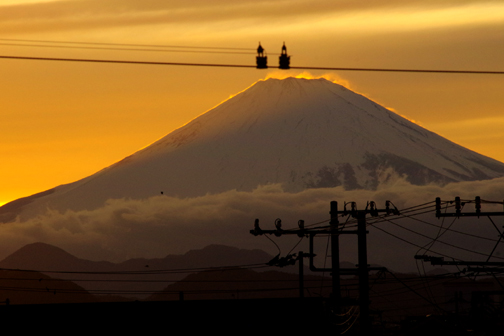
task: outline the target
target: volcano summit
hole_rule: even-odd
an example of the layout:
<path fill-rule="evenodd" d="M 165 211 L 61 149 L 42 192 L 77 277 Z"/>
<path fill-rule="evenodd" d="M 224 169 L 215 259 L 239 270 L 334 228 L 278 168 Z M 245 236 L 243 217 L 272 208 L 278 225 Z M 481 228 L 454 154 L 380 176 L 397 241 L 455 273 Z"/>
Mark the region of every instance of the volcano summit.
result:
<path fill-rule="evenodd" d="M 401 177 L 415 185 L 442 184 L 458 181 L 484 180 L 504 176 L 504 164 L 466 149 L 411 122 L 368 99 L 328 80 L 287 78 L 260 81 L 147 147 L 115 164 L 77 182 L 57 187 L 50 191 L 12 202 L 0 209 L 4 219 L 20 213 L 39 213 L 45 209 L 66 210 L 94 209 L 103 205 L 107 199 L 122 198 L 142 199 L 161 194 L 182 197 L 191 197 L 233 190 L 249 191 L 260 185 L 281 184 L 285 191 L 295 192 L 310 188 L 321 188 L 342 186 L 346 189 L 376 189 L 381 183 L 390 183 Z"/>

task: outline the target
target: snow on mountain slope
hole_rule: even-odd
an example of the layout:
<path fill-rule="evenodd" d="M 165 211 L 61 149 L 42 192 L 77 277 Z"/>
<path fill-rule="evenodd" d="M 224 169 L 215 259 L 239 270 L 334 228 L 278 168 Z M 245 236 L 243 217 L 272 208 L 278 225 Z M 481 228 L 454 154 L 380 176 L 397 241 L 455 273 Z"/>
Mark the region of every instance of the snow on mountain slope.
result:
<path fill-rule="evenodd" d="M 91 176 L 71 184 L 55 188 L 53 193 L 35 199 L 23 212 L 34 213 L 50 208 L 59 210 L 72 209 L 76 210 L 97 208 L 110 198 L 145 198 L 162 193 L 182 197 L 189 197 L 221 192 L 233 189 L 248 191 L 265 184 L 281 183 L 286 191 L 299 191 L 310 188 L 343 186 L 347 189 L 373 189 L 398 177 L 404 177 L 413 184 L 422 185 L 431 183 L 440 184 L 456 181 L 481 180 L 504 176 L 504 164 L 461 147 L 407 120 L 364 97 L 326 79 L 304 79 L 288 78 L 261 81 L 142 150 Z"/>

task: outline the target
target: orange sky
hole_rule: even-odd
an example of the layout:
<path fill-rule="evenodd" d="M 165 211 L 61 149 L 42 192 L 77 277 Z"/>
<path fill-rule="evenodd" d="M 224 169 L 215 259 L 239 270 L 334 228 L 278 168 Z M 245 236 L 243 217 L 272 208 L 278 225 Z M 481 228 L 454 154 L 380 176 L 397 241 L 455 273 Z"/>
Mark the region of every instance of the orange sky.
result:
<path fill-rule="evenodd" d="M 362 67 L 478 70 L 504 70 L 504 3 L 500 1 L 405 1 L 323 0 L 260 1 L 202 0 L 187 1 L 141 0 L 3 0 L 0 5 L 0 55 L 81 58 L 98 58 L 147 61 L 254 64 L 254 55 L 144 52 L 57 48 L 26 46 L 6 39 L 137 44 L 256 48 L 258 40 L 270 54 L 279 52 L 285 40 L 293 66 Z M 0 157 L 0 204 L 87 176 L 142 148 L 256 81 L 279 71 L 273 70 L 95 64 L 9 60 L 0 61 L 0 87 Z M 350 88 L 464 146 L 503 161 L 504 119 L 504 75 L 457 75 L 312 71 L 313 76 L 328 75 L 347 84 Z M 298 75 L 299 71 L 289 70 L 281 74 Z"/>

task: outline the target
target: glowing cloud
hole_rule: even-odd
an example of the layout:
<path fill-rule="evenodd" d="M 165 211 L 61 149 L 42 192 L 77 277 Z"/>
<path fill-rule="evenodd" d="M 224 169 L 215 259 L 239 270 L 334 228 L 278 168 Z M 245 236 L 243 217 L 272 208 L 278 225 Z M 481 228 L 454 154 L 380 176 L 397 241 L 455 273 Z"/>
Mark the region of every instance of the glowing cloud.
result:
<path fill-rule="evenodd" d="M 283 79 L 291 77 L 297 78 L 310 79 L 318 79 L 322 78 L 343 86 L 348 89 L 355 91 L 351 88 L 350 83 L 348 80 L 341 77 L 335 73 L 327 73 L 320 75 L 314 75 L 307 71 L 301 71 L 296 74 L 296 71 L 290 71 L 287 73 L 281 70 L 276 70 L 268 73 L 264 81 L 271 78 L 278 79 Z"/>
<path fill-rule="evenodd" d="M 89 211 L 67 211 L 63 213 L 49 210 L 43 215 L 24 221 L 18 219 L 0 226 L 0 259 L 29 243 L 40 241 L 58 246 L 80 257 L 101 260 L 121 261 L 132 257 L 162 257 L 169 253 L 181 253 L 211 244 L 222 244 L 247 248 L 272 249 L 272 244 L 265 239 L 256 238 L 249 234 L 255 218 L 260 218 L 263 229 L 273 227 L 274 218 L 281 217 L 286 228 L 294 227 L 298 219 L 304 219 L 309 224 L 328 221 L 329 201 L 337 200 L 343 207 L 343 202 L 356 201 L 360 208 L 365 206 L 367 201 L 372 200 L 383 206 L 386 200 L 392 201 L 399 210 L 434 201 L 437 196 L 450 201 L 456 196 L 466 199 L 474 199 L 475 195 L 487 200 L 502 200 L 504 196 L 504 178 L 484 181 L 452 183 L 443 187 L 432 185 L 416 187 L 401 179 L 392 185 L 385 185 L 375 191 L 365 190 L 345 191 L 342 187 L 332 188 L 308 189 L 298 193 L 285 193 L 279 184 L 262 186 L 250 192 L 228 191 L 223 193 L 183 199 L 163 195 L 142 200 L 120 199 L 109 200 L 104 207 Z M 384 249 L 381 240 L 376 243 L 380 231 L 370 228 L 370 248 L 378 248 L 380 252 L 372 262 L 383 261 L 395 254 L 393 249 Z M 429 213 L 425 220 L 436 224 L 433 213 Z M 470 224 L 473 229 L 478 230 L 478 235 L 483 235 L 485 230 Z M 410 238 L 411 242 L 421 244 L 420 238 Z M 488 233 L 495 235 L 494 228 L 490 225 Z M 410 222 L 407 228 L 414 229 L 415 222 Z M 405 230 L 395 234 L 405 238 Z M 388 236 L 396 244 L 404 243 Z M 380 228 L 391 224 L 381 223 Z M 289 239 L 283 239 L 285 243 L 290 244 Z"/>

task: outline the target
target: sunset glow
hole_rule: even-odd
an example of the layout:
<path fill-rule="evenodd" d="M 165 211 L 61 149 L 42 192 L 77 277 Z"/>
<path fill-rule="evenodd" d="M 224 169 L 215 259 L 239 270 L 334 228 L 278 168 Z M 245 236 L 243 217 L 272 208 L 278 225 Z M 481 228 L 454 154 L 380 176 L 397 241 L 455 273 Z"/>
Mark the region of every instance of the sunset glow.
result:
<path fill-rule="evenodd" d="M 422 69 L 504 70 L 504 3 L 492 1 L 446 1 L 438 2 L 385 0 L 381 1 L 316 1 L 300 0 L 265 2 L 247 1 L 150 1 L 148 5 L 139 0 L 77 1 L 55 0 L 5 0 L 0 5 L 0 55 L 225 64 L 255 64 L 255 50 L 260 40 L 268 57 L 269 70 L 225 68 L 75 63 L 0 59 L 1 133 L 0 204 L 81 179 L 137 151 L 260 80 L 268 78 L 326 78 L 363 95 L 407 118 L 463 146 L 504 162 L 504 119 L 501 115 L 504 104 L 504 75 L 457 75 L 281 70 L 276 69 L 281 46 L 285 42 L 293 66 L 405 68 Z M 246 48 L 250 50 L 225 49 L 226 53 L 146 51 L 161 46 Z M 33 41 L 56 41 L 97 43 L 101 45 L 41 43 Z"/>

